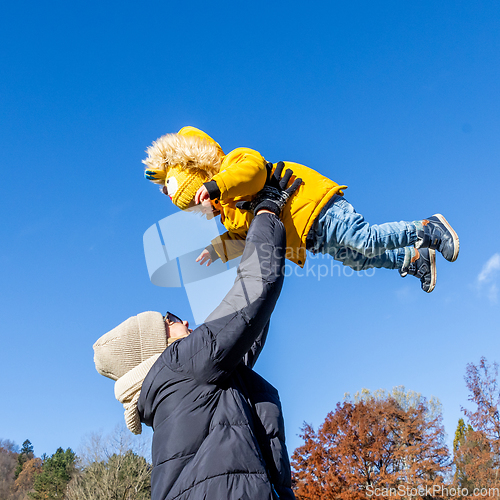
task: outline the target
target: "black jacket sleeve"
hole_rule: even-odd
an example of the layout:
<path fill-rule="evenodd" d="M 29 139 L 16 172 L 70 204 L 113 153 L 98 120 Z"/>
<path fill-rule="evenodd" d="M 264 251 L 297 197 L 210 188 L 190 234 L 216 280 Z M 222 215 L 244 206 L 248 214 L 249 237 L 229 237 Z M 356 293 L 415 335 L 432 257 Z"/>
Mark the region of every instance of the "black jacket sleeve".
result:
<path fill-rule="evenodd" d="M 243 364 L 249 368 L 253 368 L 264 346 L 267 336 L 270 322 L 268 322 L 253 344 L 249 351 L 245 355 L 243 359 Z"/>
<path fill-rule="evenodd" d="M 215 383 L 227 377 L 244 358 L 244 363 L 251 367 L 255 361 L 265 340 L 269 320 L 281 291 L 283 280 L 285 245 L 285 229 L 280 219 L 273 214 L 263 213 L 254 218 L 248 232 L 245 248 L 234 285 L 224 299 L 203 324 L 185 338 L 176 343 L 175 355 L 170 358 L 170 368 L 196 379 L 201 383 Z"/>

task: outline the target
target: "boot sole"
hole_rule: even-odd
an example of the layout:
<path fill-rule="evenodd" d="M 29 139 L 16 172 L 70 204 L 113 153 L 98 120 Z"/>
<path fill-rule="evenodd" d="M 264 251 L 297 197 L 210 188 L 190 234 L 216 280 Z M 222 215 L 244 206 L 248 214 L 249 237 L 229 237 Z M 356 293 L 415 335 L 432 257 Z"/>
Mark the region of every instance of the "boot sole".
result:
<path fill-rule="evenodd" d="M 458 258 L 459 250 L 459 238 L 456 232 L 455 231 L 442 214 L 436 214 L 432 217 L 435 217 L 445 226 L 452 236 L 453 240 L 454 247 L 454 251 L 453 255 L 451 259 L 446 259 L 450 262 L 454 262 Z"/>
<path fill-rule="evenodd" d="M 429 287 L 429 289 L 425 292 L 427 293 L 431 293 L 434 289 L 436 285 L 437 278 L 436 259 L 436 251 L 432 249 L 429 249 L 429 257 L 430 265 L 431 281 Z"/>

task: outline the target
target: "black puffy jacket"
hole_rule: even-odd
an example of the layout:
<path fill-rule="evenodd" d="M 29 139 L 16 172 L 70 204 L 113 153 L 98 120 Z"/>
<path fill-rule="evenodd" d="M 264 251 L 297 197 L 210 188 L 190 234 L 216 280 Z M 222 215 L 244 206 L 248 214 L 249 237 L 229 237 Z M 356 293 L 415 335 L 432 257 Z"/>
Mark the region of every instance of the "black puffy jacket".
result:
<path fill-rule="evenodd" d="M 217 500 L 260 500 L 293 499 L 290 466 L 285 443 L 284 424 L 277 390 L 251 369 L 264 344 L 270 317 L 282 287 L 285 245 L 285 232 L 282 222 L 272 214 L 259 214 L 252 222 L 235 284 L 220 305 L 205 322 L 187 337 L 176 342 L 164 351 L 144 380 L 138 405 L 141 421 L 154 428 L 152 452 L 153 465 L 152 482 L 152 500 L 178 499 Z"/>

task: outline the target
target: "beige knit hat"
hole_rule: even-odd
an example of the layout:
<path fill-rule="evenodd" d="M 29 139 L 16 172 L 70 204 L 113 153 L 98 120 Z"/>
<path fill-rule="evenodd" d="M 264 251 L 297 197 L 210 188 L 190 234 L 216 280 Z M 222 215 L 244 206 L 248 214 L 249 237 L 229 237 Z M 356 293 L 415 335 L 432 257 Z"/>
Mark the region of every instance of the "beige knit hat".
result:
<path fill-rule="evenodd" d="M 94 360 L 97 371 L 101 374 L 116 381 L 115 386 L 115 396 L 125 407 L 125 420 L 128 428 L 135 434 L 140 434 L 142 429 L 137 409 L 137 403 L 144 379 L 151 368 L 160 355 L 167 348 L 167 338 L 163 316 L 158 312 L 149 311 L 130 318 L 98 339 L 93 346 L 94 350 Z"/>

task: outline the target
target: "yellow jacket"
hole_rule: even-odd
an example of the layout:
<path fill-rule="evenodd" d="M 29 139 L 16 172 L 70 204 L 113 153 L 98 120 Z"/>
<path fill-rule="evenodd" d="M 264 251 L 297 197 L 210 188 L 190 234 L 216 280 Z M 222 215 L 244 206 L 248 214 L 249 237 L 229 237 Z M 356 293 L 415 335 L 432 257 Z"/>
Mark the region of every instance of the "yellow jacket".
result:
<path fill-rule="evenodd" d="M 221 212 L 221 221 L 228 231 L 211 242 L 215 250 L 224 263 L 242 254 L 242 242 L 245 238 L 254 214 L 236 208 L 237 201 L 250 199 L 263 188 L 266 180 L 266 160 L 257 151 L 246 148 L 237 148 L 224 157 L 219 172 L 212 178 L 220 191 L 220 198 L 212 201 L 213 206 Z M 334 194 L 343 195 L 342 189 L 347 187 L 339 185 L 310 168 L 296 163 L 285 162 L 285 171 L 288 167 L 294 172 L 290 184 L 298 176 L 303 182 L 283 210 L 282 219 L 286 229 L 287 250 L 286 257 L 303 268 L 306 258 L 306 238 L 311 227 L 325 205 Z"/>

